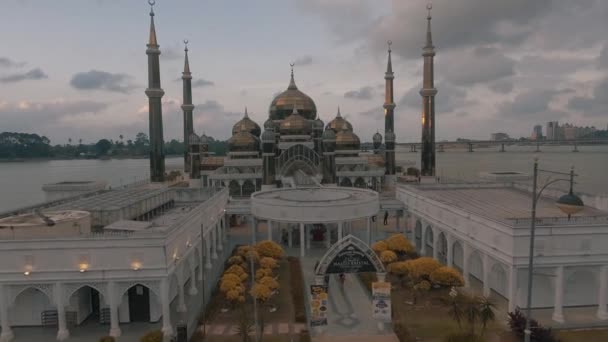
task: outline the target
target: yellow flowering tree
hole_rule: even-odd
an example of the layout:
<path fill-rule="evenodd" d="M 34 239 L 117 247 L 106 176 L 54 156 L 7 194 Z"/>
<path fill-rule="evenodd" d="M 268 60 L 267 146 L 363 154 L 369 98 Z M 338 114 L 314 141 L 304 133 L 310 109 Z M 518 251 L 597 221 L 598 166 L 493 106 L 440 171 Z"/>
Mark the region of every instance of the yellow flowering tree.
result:
<path fill-rule="evenodd" d="M 272 270 L 268 268 L 261 268 L 257 270 L 255 276 L 256 280 L 259 280 L 264 277 L 268 276 L 272 276 L 273 274 Z"/>
<path fill-rule="evenodd" d="M 277 260 L 271 257 L 262 257 L 260 260 L 260 266 L 263 268 L 274 269 L 279 267 Z"/>
<path fill-rule="evenodd" d="M 394 252 L 390 250 L 385 250 L 380 253 L 380 259 L 383 263 L 388 264 L 390 264 L 398 260 L 397 254 Z"/>
<path fill-rule="evenodd" d="M 243 264 L 245 260 L 244 259 L 243 257 L 238 255 L 234 255 L 229 258 L 227 262 L 230 265 L 235 265 L 233 264 L 239 265 Z"/>
<path fill-rule="evenodd" d="M 412 260 L 406 261 L 408 270 L 408 274 L 413 281 L 417 283 L 424 280 L 430 280 L 430 274 L 442 266 L 438 261 L 430 257 L 423 257 Z"/>
<path fill-rule="evenodd" d="M 372 244 L 372 250 L 378 254 L 379 254 L 384 251 L 388 250 L 388 246 L 386 242 L 384 241 L 379 241 Z"/>
<path fill-rule="evenodd" d="M 250 292 L 252 296 L 252 297 L 261 302 L 265 302 L 270 298 L 272 294 L 272 290 L 266 285 L 259 282 L 254 284 Z"/>
<path fill-rule="evenodd" d="M 265 240 L 258 243 L 255 247 L 261 257 L 268 257 L 276 259 L 282 258 L 284 254 L 283 248 L 277 243 L 269 240 Z"/>
<path fill-rule="evenodd" d="M 275 290 L 279 289 L 279 285 L 278 281 L 274 279 L 275 278 L 268 276 L 264 276 L 266 277 L 262 277 L 259 281 L 259 283 L 264 285 L 268 287 L 271 291 L 275 291 Z"/>
<path fill-rule="evenodd" d="M 245 271 L 244 268 L 239 265 L 232 265 L 223 273 L 228 274 L 233 274 L 239 277 L 241 281 L 242 282 L 248 279 L 248 275 Z"/>
<path fill-rule="evenodd" d="M 401 254 L 413 254 L 415 251 L 415 249 L 411 242 L 402 234 L 395 234 L 385 240 L 388 249 L 396 253 Z"/>
<path fill-rule="evenodd" d="M 464 279 L 458 270 L 451 267 L 446 266 L 442 266 L 433 271 L 430 275 L 430 281 L 441 286 L 451 287 L 452 286 L 459 287 L 464 286 Z"/>
<path fill-rule="evenodd" d="M 403 286 L 403 282 L 405 278 L 408 273 L 408 266 L 407 262 L 403 261 L 392 262 L 388 267 L 388 272 L 398 277 L 402 286 Z"/>

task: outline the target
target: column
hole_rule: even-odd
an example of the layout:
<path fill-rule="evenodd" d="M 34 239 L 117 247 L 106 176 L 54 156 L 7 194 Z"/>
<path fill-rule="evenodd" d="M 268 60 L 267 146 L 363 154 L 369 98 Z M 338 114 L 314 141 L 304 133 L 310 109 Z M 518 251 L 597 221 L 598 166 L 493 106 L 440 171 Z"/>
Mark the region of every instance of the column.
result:
<path fill-rule="evenodd" d="M 488 254 L 484 254 L 482 259 L 483 277 L 483 295 L 487 297 L 489 297 L 491 293 L 491 291 L 489 277 L 491 269 L 490 268 L 490 259 Z"/>
<path fill-rule="evenodd" d="M 178 278 L 177 282 L 178 286 L 178 305 L 176 309 L 176 311 L 182 313 L 187 312 L 187 308 L 185 302 L 184 288 L 185 284 L 185 280 L 179 279 L 184 275 L 180 274 L 176 274 L 177 278 Z"/>
<path fill-rule="evenodd" d="M 194 296 L 198 294 L 198 291 L 196 287 L 196 272 L 194 263 L 191 263 L 190 266 L 190 286 L 188 294 L 191 296 Z"/>
<path fill-rule="evenodd" d="M 305 256 L 305 228 L 304 223 L 300 223 L 299 228 L 300 226 L 300 256 L 303 257 Z"/>
<path fill-rule="evenodd" d="M 343 237 L 343 227 L 344 221 L 343 223 L 342 221 L 338 223 L 338 241 L 342 239 Z"/>
<path fill-rule="evenodd" d="M 446 233 L 447 251 L 446 262 L 448 267 L 453 267 L 453 243 L 454 245 L 453 237 L 449 234 Z"/>
<path fill-rule="evenodd" d="M 224 209 L 224 213 L 222 216 L 222 238 L 224 243 L 226 243 L 228 240 L 228 232 L 229 228 L 227 222 L 225 211 Z"/>
<path fill-rule="evenodd" d="M 218 258 L 217 249 L 217 230 L 216 232 L 217 226 L 215 225 L 213 225 L 210 230 L 212 250 L 211 258 L 213 259 L 217 259 Z"/>
<path fill-rule="evenodd" d="M 267 222 L 267 230 L 268 238 L 266 238 L 270 241 L 272 241 L 272 222 L 273 221 L 269 220 Z"/>
<path fill-rule="evenodd" d="M 162 332 L 165 337 L 169 337 L 173 336 L 173 329 L 171 324 L 170 311 L 169 286 L 168 278 L 162 278 L 160 285 L 160 296 L 162 315 Z"/>
<path fill-rule="evenodd" d="M 63 283 L 56 283 L 54 288 L 55 292 L 55 300 L 57 309 L 58 317 L 58 325 L 57 340 L 62 341 L 68 339 L 70 334 L 68 329 L 67 329 L 65 308 L 63 296 Z"/>
<path fill-rule="evenodd" d="M 517 304 L 517 293 L 518 285 L 517 274 L 517 270 L 518 269 L 513 266 L 511 266 L 509 273 L 509 287 L 508 292 L 509 290 L 508 303 L 508 311 L 512 313 L 515 309 Z"/>
<path fill-rule="evenodd" d="M 329 224 L 325 224 L 324 226 L 326 230 L 325 233 L 325 241 L 326 247 L 328 250 L 331 246 L 331 229 L 329 226 Z"/>
<path fill-rule="evenodd" d="M 215 226 L 217 230 L 216 236 L 217 244 L 217 251 L 221 253 L 223 250 L 222 232 L 222 228 L 221 223 L 219 220 L 215 225 Z"/>
<path fill-rule="evenodd" d="M 555 282 L 554 305 L 554 311 L 552 316 L 552 320 L 560 323 L 564 323 L 563 308 L 563 294 L 564 270 L 563 266 L 558 266 L 555 270 Z"/>
<path fill-rule="evenodd" d="M 399 232 L 400 230 L 400 213 L 398 209 L 396 212 L 395 218 L 396 218 L 395 222 L 396 220 L 396 231 Z"/>
<path fill-rule="evenodd" d="M 204 258 L 203 254 L 204 252 L 203 241 L 201 241 L 200 249 L 196 249 L 198 250 L 200 254 L 199 253 L 200 258 L 199 263 L 199 267 L 198 280 L 201 281 L 203 280 L 204 273 L 203 268 L 204 270 Z"/>
<path fill-rule="evenodd" d="M 308 228 L 304 227 L 306 228 L 305 231 L 306 239 L 305 237 L 306 243 L 306 249 L 310 250 L 311 246 L 311 240 L 312 226 L 310 225 L 308 225 Z"/>
<path fill-rule="evenodd" d="M 252 237 L 252 243 L 254 246 L 257 242 L 257 222 L 256 218 L 252 215 L 250 217 L 251 227 L 252 233 L 251 231 Z"/>
<path fill-rule="evenodd" d="M 371 239 L 372 241 L 371 232 L 371 217 L 367 217 L 366 226 L 366 242 L 370 247 L 371 245 Z"/>
<path fill-rule="evenodd" d="M 463 273 L 463 277 L 465 282 L 465 286 L 467 289 L 470 285 L 470 281 L 469 277 L 470 269 L 469 261 L 471 252 L 470 247 L 467 242 L 463 242 Z"/>
<path fill-rule="evenodd" d="M 211 247 L 210 236 L 210 232 L 207 232 L 207 233 L 204 240 L 205 248 L 205 262 L 206 260 L 205 266 L 207 269 L 211 269 L 212 268 L 211 259 Z"/>
<path fill-rule="evenodd" d="M 291 224 L 289 223 L 287 224 L 288 236 L 288 247 L 290 247 L 291 248 L 293 243 L 292 228 Z"/>
<path fill-rule="evenodd" d="M 119 304 L 122 299 L 122 294 L 116 293 L 116 286 L 115 282 L 111 281 L 108 284 L 108 291 L 110 310 L 110 330 L 109 335 L 113 337 L 118 337 L 122 334 L 119 326 L 118 309 Z"/>
<path fill-rule="evenodd" d="M 8 342 L 14 340 L 14 335 L 11 329 L 9 320 L 8 311 L 8 303 L 6 293 L 8 292 L 6 286 L 0 283 L 0 322 L 2 329 L 0 336 L 0 342 Z"/>
<path fill-rule="evenodd" d="M 599 274 L 599 281 L 598 306 L 597 315 L 598 319 L 603 320 L 608 319 L 607 304 L 608 276 L 608 266 L 601 266 Z"/>
<path fill-rule="evenodd" d="M 421 242 L 420 252 L 420 256 L 426 256 L 426 234 L 425 223 L 423 222 L 421 222 L 422 227 L 421 230 L 421 237 L 420 244 Z"/>
<path fill-rule="evenodd" d="M 432 229 L 433 233 L 433 253 L 432 257 L 437 260 L 439 259 L 439 236 L 439 231 L 436 229 Z"/>

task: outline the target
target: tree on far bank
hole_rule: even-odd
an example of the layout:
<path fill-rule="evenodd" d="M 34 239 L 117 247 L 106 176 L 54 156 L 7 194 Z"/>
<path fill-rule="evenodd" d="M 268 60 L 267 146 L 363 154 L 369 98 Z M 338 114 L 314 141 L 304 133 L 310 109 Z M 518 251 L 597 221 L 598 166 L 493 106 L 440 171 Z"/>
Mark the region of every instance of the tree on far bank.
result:
<path fill-rule="evenodd" d="M 98 155 L 106 155 L 108 151 L 112 148 L 112 144 L 109 140 L 105 139 L 100 139 L 95 145 L 95 149 Z"/>

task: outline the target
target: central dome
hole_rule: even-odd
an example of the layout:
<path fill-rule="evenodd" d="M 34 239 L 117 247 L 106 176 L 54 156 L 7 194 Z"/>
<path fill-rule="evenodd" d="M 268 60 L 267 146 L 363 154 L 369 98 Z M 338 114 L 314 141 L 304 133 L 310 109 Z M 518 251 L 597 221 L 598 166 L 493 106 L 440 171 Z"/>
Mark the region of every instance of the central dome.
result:
<path fill-rule="evenodd" d="M 269 115 L 272 120 L 282 120 L 291 114 L 294 107 L 298 107 L 298 111 L 305 119 L 312 120 L 316 119 L 317 111 L 316 106 L 312 98 L 300 91 L 295 84 L 293 73 L 292 71 L 289 87 L 283 92 L 275 97 L 271 103 L 269 109 Z"/>
<path fill-rule="evenodd" d="M 280 133 L 287 135 L 310 135 L 312 128 L 312 122 L 306 119 L 301 115 L 300 115 L 298 110 L 294 106 L 292 114 L 280 123 Z"/>

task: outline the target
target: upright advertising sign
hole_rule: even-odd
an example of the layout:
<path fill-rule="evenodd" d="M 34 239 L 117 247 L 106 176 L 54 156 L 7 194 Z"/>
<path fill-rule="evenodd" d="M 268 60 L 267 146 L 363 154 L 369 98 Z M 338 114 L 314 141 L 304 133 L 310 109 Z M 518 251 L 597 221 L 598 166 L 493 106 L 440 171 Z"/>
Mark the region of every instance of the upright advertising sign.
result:
<path fill-rule="evenodd" d="M 374 272 L 377 271 L 370 258 L 370 256 L 354 245 L 349 245 L 336 255 L 328 266 L 326 273 L 330 274 L 349 273 Z M 370 254 L 374 252 L 370 250 Z"/>
<path fill-rule="evenodd" d="M 328 289 L 327 285 L 310 285 L 311 293 L 311 326 L 320 326 L 327 325 L 328 298 Z"/>
<path fill-rule="evenodd" d="M 386 282 L 373 282 L 372 285 L 372 294 L 373 316 L 374 319 L 384 322 L 391 322 L 391 287 L 390 283 Z"/>

